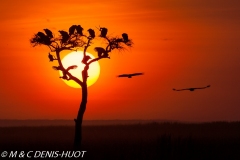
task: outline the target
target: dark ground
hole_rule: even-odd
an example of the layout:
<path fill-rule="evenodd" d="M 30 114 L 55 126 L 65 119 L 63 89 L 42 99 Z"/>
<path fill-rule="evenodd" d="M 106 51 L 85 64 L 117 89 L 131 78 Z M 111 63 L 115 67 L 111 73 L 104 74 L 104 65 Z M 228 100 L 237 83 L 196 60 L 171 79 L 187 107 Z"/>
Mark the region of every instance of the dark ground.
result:
<path fill-rule="evenodd" d="M 181 159 L 201 160 L 212 159 L 218 160 L 223 159 L 229 160 L 240 159 L 240 122 L 213 122 L 211 123 L 197 123 L 193 124 L 173 123 L 156 123 L 142 124 L 120 125 L 86 126 L 83 127 L 83 139 L 82 150 L 87 151 L 82 159 L 101 160 L 138 160 L 142 159 L 146 160 Z M 51 126 L 29 127 L 0 127 L 0 154 L 4 151 L 58 151 L 68 151 L 72 150 L 74 133 L 74 126 Z"/>

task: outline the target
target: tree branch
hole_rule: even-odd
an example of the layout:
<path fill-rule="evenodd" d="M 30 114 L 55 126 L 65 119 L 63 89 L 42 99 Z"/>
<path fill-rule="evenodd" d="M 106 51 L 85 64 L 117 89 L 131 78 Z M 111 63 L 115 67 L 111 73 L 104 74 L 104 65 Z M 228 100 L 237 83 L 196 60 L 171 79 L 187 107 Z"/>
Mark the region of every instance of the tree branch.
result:
<path fill-rule="evenodd" d="M 131 47 L 133 43 L 129 38 L 128 40 L 128 35 L 125 33 L 122 34 L 122 38 L 117 37 L 107 37 L 107 28 L 100 28 L 101 33 L 99 37 L 103 38 L 107 41 L 106 48 L 99 47 L 95 47 L 95 49 L 98 53 L 98 58 L 93 58 L 95 59 L 90 60 L 88 59 L 92 59 L 86 55 L 87 50 L 90 45 L 95 37 L 95 33 L 93 29 L 88 29 L 89 36 L 84 35 L 82 32 L 83 28 L 79 25 L 74 25 L 69 28 L 69 32 L 61 30 L 59 31 L 61 35 L 55 38 L 52 33 L 49 29 L 44 29 L 45 33 L 39 32 L 30 39 L 30 42 L 33 46 L 42 45 L 49 47 L 50 51 L 56 53 L 56 58 L 54 59 L 50 53 L 49 56 L 50 61 L 57 60 L 59 65 L 52 67 L 57 70 L 61 70 L 63 74 L 62 78 L 68 80 L 72 80 L 79 84 L 83 88 L 86 84 L 88 76 L 88 71 L 90 64 L 104 58 L 110 58 L 109 53 L 115 49 L 124 49 L 125 45 Z M 82 62 L 85 66 L 82 72 L 82 80 L 81 80 L 74 76 L 69 72 L 70 69 L 74 69 L 73 66 L 69 66 L 66 70 L 63 66 L 60 56 L 60 52 L 64 50 L 76 51 L 80 47 L 84 48 L 83 52 L 84 56 Z"/>
<path fill-rule="evenodd" d="M 66 50 L 77 51 L 72 49 L 76 47 L 71 47 L 73 46 L 69 47 L 63 47 L 59 48 L 59 52 L 64 51 L 62 50 Z"/>
<path fill-rule="evenodd" d="M 90 45 L 92 39 L 88 38 L 88 40 L 87 44 L 84 48 L 83 54 L 84 52 L 84 58 L 86 56 L 86 52 L 88 48 Z"/>
<path fill-rule="evenodd" d="M 108 53 L 111 52 L 112 46 L 111 48 L 111 43 L 112 43 L 107 37 L 103 37 L 108 41 L 108 44 L 106 48 L 106 50 Z M 110 47 L 109 51 L 108 48 L 108 47 Z"/>
<path fill-rule="evenodd" d="M 61 70 L 63 73 L 64 74 L 66 74 L 69 78 L 66 80 L 73 80 L 81 86 L 83 85 L 83 82 L 79 79 L 74 76 L 70 73 L 69 72 L 68 70 L 63 67 L 60 56 L 60 52 L 64 49 L 61 48 L 57 50 L 56 49 L 56 54 L 59 66 L 60 66 Z"/>
<path fill-rule="evenodd" d="M 92 63 L 101 59 L 106 58 L 110 59 L 110 57 L 97 57 L 99 58 L 95 58 L 89 61 L 86 65 L 90 65 Z"/>

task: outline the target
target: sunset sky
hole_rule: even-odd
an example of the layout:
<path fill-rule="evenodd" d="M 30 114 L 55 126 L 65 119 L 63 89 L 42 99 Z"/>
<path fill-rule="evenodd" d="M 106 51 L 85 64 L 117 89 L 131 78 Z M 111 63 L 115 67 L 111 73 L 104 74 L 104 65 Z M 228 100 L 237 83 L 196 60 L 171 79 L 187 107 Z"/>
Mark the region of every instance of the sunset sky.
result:
<path fill-rule="evenodd" d="M 0 11 L 0 119 L 72 119 L 76 118 L 81 98 L 81 89 L 69 88 L 59 77 L 59 73 L 51 68 L 58 63 L 49 63 L 48 55 L 49 49 L 45 46 L 32 47 L 29 40 L 37 32 L 49 27 L 57 35 L 59 30 L 67 30 L 72 24 L 80 24 L 85 30 L 99 26 L 108 28 L 108 35 L 120 35 L 125 32 L 134 43 L 133 47 L 121 52 L 115 51 L 111 53 L 111 59 L 104 59 L 100 61 L 101 71 L 98 81 L 93 85 L 89 87 L 89 95 L 87 107 L 84 117 L 85 120 L 139 119 L 155 119 L 189 121 L 240 121 L 240 0 L 147 0 L 108 0 L 96 1 L 62 0 L 54 1 L 44 0 L 40 1 L 32 0 L 19 1 L 15 0 L 1 1 Z M 203 90 L 176 92 L 171 89 L 175 88 L 198 87 L 212 85 L 207 89 Z M 116 78 L 118 74 L 128 73 L 144 71 L 144 75 L 132 78 Z M 88 52 L 97 56 L 92 47 Z"/>

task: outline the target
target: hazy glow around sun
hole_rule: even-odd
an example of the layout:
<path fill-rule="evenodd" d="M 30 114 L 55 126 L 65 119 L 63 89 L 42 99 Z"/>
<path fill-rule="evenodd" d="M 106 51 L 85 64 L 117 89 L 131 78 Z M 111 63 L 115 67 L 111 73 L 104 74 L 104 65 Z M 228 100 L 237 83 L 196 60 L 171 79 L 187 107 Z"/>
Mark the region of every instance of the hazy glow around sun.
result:
<path fill-rule="evenodd" d="M 85 64 L 84 64 L 81 62 L 83 58 L 83 51 L 78 51 L 76 52 L 72 52 L 63 57 L 62 62 L 64 68 L 66 68 L 73 65 L 77 65 L 78 66 L 76 69 L 72 69 L 68 71 L 74 76 L 81 80 L 82 80 L 82 71 L 84 68 Z M 96 62 L 91 63 L 88 70 L 88 76 L 87 85 L 88 87 L 94 84 L 97 80 L 100 74 L 100 66 L 97 60 Z M 72 80 L 65 80 L 63 79 L 64 82 L 71 87 L 76 88 L 81 88 L 81 86 L 74 81 Z M 92 59 L 95 58 L 93 55 L 87 52 L 85 53 L 90 56 Z M 59 72 L 60 76 L 62 76 L 62 72 L 60 70 Z"/>

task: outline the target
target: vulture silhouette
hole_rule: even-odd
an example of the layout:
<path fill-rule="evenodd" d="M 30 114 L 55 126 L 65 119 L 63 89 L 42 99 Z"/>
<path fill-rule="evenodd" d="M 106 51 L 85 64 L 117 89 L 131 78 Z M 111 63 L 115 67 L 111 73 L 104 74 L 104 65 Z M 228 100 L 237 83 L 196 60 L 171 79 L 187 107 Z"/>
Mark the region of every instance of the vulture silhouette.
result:
<path fill-rule="evenodd" d="M 60 35 L 61 33 L 62 38 L 62 42 L 65 43 L 66 43 L 69 38 L 69 36 L 68 32 L 64 31 L 59 31 Z"/>
<path fill-rule="evenodd" d="M 91 38 L 94 38 L 95 36 L 95 31 L 93 29 L 89 29 L 87 30 L 89 33 Z"/>
<path fill-rule="evenodd" d="M 46 34 L 49 38 L 53 38 L 53 36 L 52 32 L 48 29 L 47 28 L 45 29 L 44 30 Z"/>
<path fill-rule="evenodd" d="M 52 62 L 55 60 L 57 60 L 53 55 L 49 53 L 48 56 L 49 60 Z"/>
<path fill-rule="evenodd" d="M 128 36 L 128 34 L 124 33 L 122 35 L 124 42 L 128 42 L 129 41 Z"/>
<path fill-rule="evenodd" d="M 82 36 L 83 35 L 82 31 L 83 33 L 83 28 L 79 25 L 77 25 L 76 28 L 78 34 Z"/>
<path fill-rule="evenodd" d="M 37 35 L 38 36 L 42 39 L 46 38 L 46 35 L 42 32 L 38 32 Z"/>
<path fill-rule="evenodd" d="M 130 74 L 123 74 L 116 76 L 119 77 L 123 77 L 132 78 L 134 76 L 144 75 L 142 74 L 144 73 L 134 73 Z"/>
<path fill-rule="evenodd" d="M 46 45 L 50 45 L 51 43 L 50 38 L 42 32 L 38 32 L 36 35 L 37 37 L 36 38 L 38 42 Z"/>
<path fill-rule="evenodd" d="M 63 74 L 64 75 L 58 78 L 61 78 L 67 80 L 69 80 L 69 78 L 68 78 L 66 73 L 61 66 L 53 66 L 52 68 L 55 70 L 61 70 Z M 75 69 L 79 66 L 75 65 L 71 65 L 73 66 L 69 66 L 66 70 L 67 72 L 71 69 Z"/>
<path fill-rule="evenodd" d="M 104 48 L 100 47 L 95 47 L 94 49 L 97 53 L 98 51 L 98 57 L 101 58 L 107 58 L 109 56 L 108 53 Z"/>
<path fill-rule="evenodd" d="M 177 89 L 173 88 L 174 91 L 182 91 L 186 90 L 193 91 L 199 89 L 205 89 L 210 87 L 210 85 L 206 85 L 208 86 L 202 87 L 188 88 L 181 89 Z"/>
<path fill-rule="evenodd" d="M 107 28 L 100 28 L 101 33 L 100 36 L 101 37 L 106 37 L 108 30 Z"/>
<path fill-rule="evenodd" d="M 74 34 L 76 27 L 76 25 L 72 25 L 69 29 L 69 35 L 70 35 Z"/>

